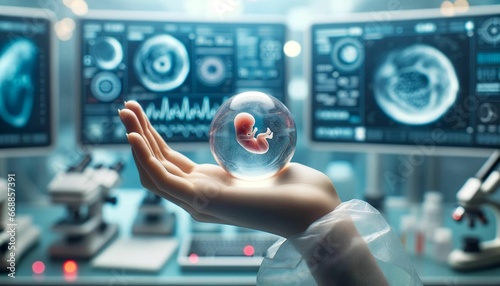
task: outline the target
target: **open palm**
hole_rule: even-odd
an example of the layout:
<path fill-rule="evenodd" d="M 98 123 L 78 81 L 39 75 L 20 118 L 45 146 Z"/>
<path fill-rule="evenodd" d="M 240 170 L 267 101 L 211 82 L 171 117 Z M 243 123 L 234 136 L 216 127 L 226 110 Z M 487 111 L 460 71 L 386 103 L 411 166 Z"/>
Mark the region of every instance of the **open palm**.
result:
<path fill-rule="evenodd" d="M 272 178 L 256 182 L 244 181 L 234 178 L 219 166 L 211 164 L 197 164 L 178 152 L 170 148 L 149 122 L 140 105 L 136 102 L 125 102 L 125 109 L 119 111 L 120 117 L 128 132 L 128 140 L 131 146 L 135 161 L 143 186 L 160 196 L 180 206 L 188 212 L 197 220 L 205 222 L 222 223 L 262 230 L 285 237 L 302 232 L 314 221 L 333 210 L 340 202 L 334 187 L 329 178 L 321 172 L 297 163 L 290 163 L 285 168 Z"/>

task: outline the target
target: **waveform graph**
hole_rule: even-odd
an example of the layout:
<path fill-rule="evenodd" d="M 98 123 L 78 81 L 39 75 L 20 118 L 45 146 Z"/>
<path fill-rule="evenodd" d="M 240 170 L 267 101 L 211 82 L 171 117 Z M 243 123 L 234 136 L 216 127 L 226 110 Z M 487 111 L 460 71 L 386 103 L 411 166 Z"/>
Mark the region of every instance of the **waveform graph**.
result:
<path fill-rule="evenodd" d="M 145 113 L 155 128 L 166 141 L 170 142 L 208 142 L 208 136 L 210 124 L 221 104 L 227 98 L 223 97 L 211 97 L 209 96 L 195 97 L 182 96 L 184 97 L 164 97 L 154 100 L 138 101 L 144 107 Z"/>
<path fill-rule="evenodd" d="M 209 132 L 209 125 L 203 124 L 153 124 L 154 127 L 162 137 L 166 139 L 170 139 L 170 141 L 179 141 L 181 140 L 176 138 L 183 138 L 187 139 L 192 138 L 192 142 L 206 141 L 205 138 L 208 138 Z"/>

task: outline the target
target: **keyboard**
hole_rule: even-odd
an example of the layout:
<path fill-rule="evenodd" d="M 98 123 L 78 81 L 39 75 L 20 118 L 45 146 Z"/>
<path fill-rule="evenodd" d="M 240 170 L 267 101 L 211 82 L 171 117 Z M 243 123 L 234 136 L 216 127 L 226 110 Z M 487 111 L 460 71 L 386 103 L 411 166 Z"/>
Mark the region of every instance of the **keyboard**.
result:
<path fill-rule="evenodd" d="M 184 239 L 179 250 L 178 263 L 183 269 L 200 270 L 257 270 L 266 254 L 269 247 L 277 241 L 279 237 L 274 235 L 257 233 L 245 233 L 229 234 L 219 233 L 215 234 L 211 233 L 198 233 Z"/>

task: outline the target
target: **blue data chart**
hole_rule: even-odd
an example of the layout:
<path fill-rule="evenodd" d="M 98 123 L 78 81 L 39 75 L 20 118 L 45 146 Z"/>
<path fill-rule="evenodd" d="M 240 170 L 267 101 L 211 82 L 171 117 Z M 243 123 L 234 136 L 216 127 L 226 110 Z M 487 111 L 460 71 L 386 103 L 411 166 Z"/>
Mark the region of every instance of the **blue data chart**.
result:
<path fill-rule="evenodd" d="M 80 23 L 81 53 L 81 127 L 80 141 L 85 145 L 113 145 L 126 143 L 125 131 L 117 115 L 117 110 L 125 100 L 134 100 L 140 103 L 156 130 L 169 142 L 208 142 L 208 130 L 213 116 L 224 100 L 240 92 L 251 90 L 262 91 L 284 100 L 286 75 L 283 48 L 287 30 L 283 24 L 269 23 L 190 22 L 82 19 Z"/>

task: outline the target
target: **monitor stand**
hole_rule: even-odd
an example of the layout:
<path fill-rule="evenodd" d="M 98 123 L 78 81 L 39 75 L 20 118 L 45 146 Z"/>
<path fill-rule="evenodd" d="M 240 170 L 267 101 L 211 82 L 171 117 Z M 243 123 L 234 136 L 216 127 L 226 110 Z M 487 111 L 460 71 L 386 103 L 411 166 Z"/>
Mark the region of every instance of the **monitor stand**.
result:
<path fill-rule="evenodd" d="M 366 179 L 365 191 L 363 195 L 363 199 L 368 203 L 381 212 L 383 212 L 385 194 L 382 190 L 382 185 L 381 183 L 384 176 L 383 172 L 381 155 L 377 153 L 368 153 L 366 156 L 366 164 L 365 162 L 366 169 L 365 173 Z"/>
<path fill-rule="evenodd" d="M 175 219 L 176 217 L 174 213 L 169 213 L 166 208 L 161 197 L 146 190 L 146 194 L 139 207 L 138 213 L 132 227 L 132 233 L 135 235 L 163 235 L 167 236 L 174 234 L 175 224 Z"/>
<path fill-rule="evenodd" d="M 400 155 L 397 160 L 396 166 L 389 171 L 383 166 L 382 155 L 375 153 L 368 153 L 366 156 L 366 185 L 363 199 L 383 213 L 386 197 L 390 196 L 404 195 L 408 203 L 418 203 L 422 201 L 423 194 L 427 191 L 434 191 L 438 190 L 438 175 L 439 169 L 438 165 L 439 161 L 438 158 L 419 153 L 406 156 Z M 398 188 L 405 189 L 401 192 L 396 192 Z M 387 188 L 382 186 L 387 185 Z"/>

